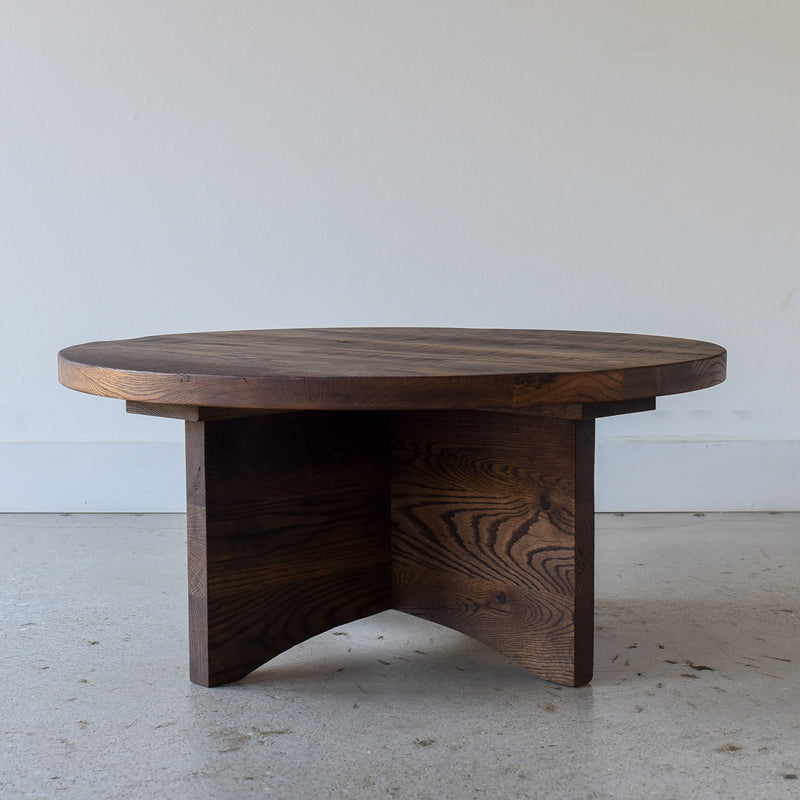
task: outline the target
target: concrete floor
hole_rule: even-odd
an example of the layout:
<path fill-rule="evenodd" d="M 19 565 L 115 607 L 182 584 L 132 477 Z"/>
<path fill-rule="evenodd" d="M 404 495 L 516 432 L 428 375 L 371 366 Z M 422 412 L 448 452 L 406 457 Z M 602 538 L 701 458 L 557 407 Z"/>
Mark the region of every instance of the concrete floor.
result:
<path fill-rule="evenodd" d="M 177 515 L 0 515 L 0 798 L 288 798 L 629 798 L 800 798 L 800 514 L 670 515 L 598 516 L 595 680 L 582 689 L 564 689 L 544 682 L 465 636 L 392 611 L 331 631 L 284 654 L 236 685 L 209 691 L 188 683 L 183 516 Z"/>

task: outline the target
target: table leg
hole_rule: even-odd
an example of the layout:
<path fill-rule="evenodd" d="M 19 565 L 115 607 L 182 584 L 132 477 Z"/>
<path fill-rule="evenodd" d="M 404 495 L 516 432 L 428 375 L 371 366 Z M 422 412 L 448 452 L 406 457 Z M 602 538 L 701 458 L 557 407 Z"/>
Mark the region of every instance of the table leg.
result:
<path fill-rule="evenodd" d="M 593 495 L 594 421 L 539 417 L 524 414 L 459 411 L 398 414 L 393 419 L 392 500 L 392 606 L 463 632 L 507 655 L 546 680 L 578 687 L 591 679 L 593 655 Z"/>
<path fill-rule="evenodd" d="M 388 425 L 383 413 L 350 413 L 306 412 L 186 423 L 187 460 L 190 680 L 210 687 L 239 679 L 277 654 L 318 633 L 390 607 Z"/>

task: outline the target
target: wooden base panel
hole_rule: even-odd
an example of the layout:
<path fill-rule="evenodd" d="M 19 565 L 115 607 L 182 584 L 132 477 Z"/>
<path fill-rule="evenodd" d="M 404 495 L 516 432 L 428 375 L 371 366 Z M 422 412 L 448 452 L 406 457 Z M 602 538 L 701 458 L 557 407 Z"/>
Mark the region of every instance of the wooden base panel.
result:
<path fill-rule="evenodd" d="M 334 627 L 390 608 L 388 465 L 385 415 L 313 412 L 186 423 L 187 453 L 190 680 L 211 687 L 238 680 L 285 649 Z"/>
<path fill-rule="evenodd" d="M 593 658 L 593 482 L 594 422 L 475 412 L 445 412 L 403 416 L 394 429 L 392 470 L 392 601 L 393 607 L 459 630 L 493 647 L 548 681 L 578 687 L 591 679 Z"/>
<path fill-rule="evenodd" d="M 198 684 L 214 686 L 238 680 L 284 650 L 328 629 L 392 607 L 459 630 L 493 647 L 545 679 L 574 687 L 591 680 L 593 653 L 593 420 L 479 411 L 420 412 L 299 412 L 186 422 L 189 572 L 190 678 Z"/>

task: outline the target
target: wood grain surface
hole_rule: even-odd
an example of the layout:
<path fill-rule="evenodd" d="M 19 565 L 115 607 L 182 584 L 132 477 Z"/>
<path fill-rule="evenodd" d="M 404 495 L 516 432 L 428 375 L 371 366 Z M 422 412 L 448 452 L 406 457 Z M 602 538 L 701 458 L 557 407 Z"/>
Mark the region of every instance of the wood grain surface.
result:
<path fill-rule="evenodd" d="M 512 658 L 545 679 L 574 687 L 591 680 L 593 639 L 593 419 L 575 420 L 506 412 L 434 411 L 430 412 L 302 412 L 186 423 L 189 591 L 190 679 L 211 687 L 235 681 L 293 645 L 336 626 L 392 607 L 467 633 Z"/>
<path fill-rule="evenodd" d="M 242 331 L 167 335 L 72 346 L 59 353 L 59 378 L 65 386 L 88 393 L 125 399 L 136 403 L 260 409 L 338 409 L 511 408 L 621 401 L 684 392 L 709 387 L 725 379 L 726 351 L 714 344 L 689 340 L 628 334 L 563 331 L 389 328 Z"/>
<path fill-rule="evenodd" d="M 186 423 L 187 463 L 190 677 L 197 684 L 212 686 L 237 680 L 284 650 L 318 633 L 390 607 L 388 430 L 384 414 L 334 414 L 310 413 Z"/>
<path fill-rule="evenodd" d="M 710 387 L 725 379 L 726 351 L 710 343 L 626 334 L 549 331 L 387 328 L 225 332 L 163 336 L 74 346 L 59 353 L 59 377 L 66 387 L 127 400 L 128 411 L 186 420 L 189 575 L 190 673 L 193 681 L 209 686 L 235 681 L 289 647 L 330 628 L 393 607 L 444 624 L 479 639 L 551 681 L 575 687 L 591 680 L 593 640 L 593 494 L 594 418 L 654 408 L 656 396 Z"/>
<path fill-rule="evenodd" d="M 392 493 L 392 606 L 461 631 L 505 654 L 545 679 L 575 687 L 591 680 L 593 656 L 593 487 L 594 422 L 521 415 L 460 411 L 394 415 L 393 420 Z"/>

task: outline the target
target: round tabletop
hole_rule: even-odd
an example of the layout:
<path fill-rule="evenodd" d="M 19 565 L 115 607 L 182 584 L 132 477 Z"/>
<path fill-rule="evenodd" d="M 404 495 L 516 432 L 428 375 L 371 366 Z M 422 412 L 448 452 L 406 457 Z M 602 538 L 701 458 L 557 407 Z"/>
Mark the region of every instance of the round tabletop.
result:
<path fill-rule="evenodd" d="M 726 351 L 717 345 L 693 340 L 630 334 L 566 331 L 431 328 L 338 328 L 215 332 L 176 334 L 75 345 L 59 352 L 59 380 L 67 387 L 88 393 L 146 403 L 274 410 L 350 409 L 523 408 L 544 405 L 621 401 L 697 390 L 720 383 L 725 379 Z"/>

